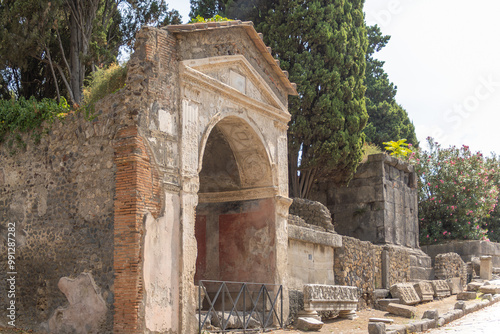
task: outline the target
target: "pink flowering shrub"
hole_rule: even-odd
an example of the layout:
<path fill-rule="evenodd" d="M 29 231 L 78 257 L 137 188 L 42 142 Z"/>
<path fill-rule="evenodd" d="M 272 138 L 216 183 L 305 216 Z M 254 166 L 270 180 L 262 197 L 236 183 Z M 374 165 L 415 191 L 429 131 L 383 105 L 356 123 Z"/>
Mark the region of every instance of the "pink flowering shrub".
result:
<path fill-rule="evenodd" d="M 486 158 L 480 153 L 472 153 L 468 146 L 443 148 L 430 137 L 428 139 L 429 151 L 420 150 L 411 154 L 408 160 L 414 165 L 419 178 L 419 214 L 420 244 L 436 243 L 445 240 L 459 239 L 464 240 L 489 240 L 488 230 L 494 222 L 491 219 L 498 201 L 499 189 L 498 162 L 496 158 Z"/>

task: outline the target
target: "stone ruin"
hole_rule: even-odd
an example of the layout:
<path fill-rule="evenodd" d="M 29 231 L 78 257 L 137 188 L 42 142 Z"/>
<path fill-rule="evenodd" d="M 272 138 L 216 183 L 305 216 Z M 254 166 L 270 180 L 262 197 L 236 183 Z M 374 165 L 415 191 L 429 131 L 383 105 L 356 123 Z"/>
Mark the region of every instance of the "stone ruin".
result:
<path fill-rule="evenodd" d="M 228 22 L 148 28 L 140 30 L 129 64 L 125 87 L 96 104 L 96 119 L 87 122 L 80 114 L 69 115 L 62 124 L 54 124 L 49 134 L 36 146 L 30 142 L 24 151 L 12 156 L 6 144 L 0 147 L 0 215 L 3 233 L 6 222 L 16 222 L 18 273 L 17 322 L 18 328 L 31 328 L 50 332 L 77 331 L 83 327 L 97 333 L 196 333 L 198 324 L 195 320 L 197 281 L 203 279 L 281 284 L 285 287 L 283 310 L 288 315 L 287 270 L 287 215 L 291 201 L 288 197 L 287 152 L 288 95 L 297 95 L 295 85 L 290 82 L 250 22 Z M 96 318 L 70 310 L 75 302 L 70 296 L 81 296 L 86 293 L 98 294 L 85 300 L 103 300 Z M 95 291 L 78 282 L 58 286 L 58 282 L 78 277 L 82 273 L 91 277 L 95 284 Z M 5 292 L 5 271 L 3 271 L 0 287 Z M 1 307 L 6 306 L 7 296 L 1 295 Z M 7 256 L 2 256 L 0 263 L 5 268 Z M 2 242 L 2 254 L 6 254 L 6 245 Z"/>
<path fill-rule="evenodd" d="M 250 22 L 232 21 L 142 29 L 138 36 L 129 64 L 125 87 L 96 104 L 97 117 L 89 122 L 80 114 L 70 114 L 63 123 L 56 123 L 36 147 L 29 140 L 25 150 L 12 156 L 7 145 L 0 146 L 0 217 L 3 236 L 8 222 L 16 223 L 16 268 L 19 276 L 17 297 L 17 326 L 53 333 L 71 332 L 106 333 L 196 333 L 197 285 L 203 280 L 232 281 L 275 284 L 283 286 L 283 314 L 291 320 L 301 311 L 334 311 L 351 318 L 356 309 L 374 305 L 394 284 L 432 279 L 433 271 L 429 257 L 419 250 L 417 237 L 415 176 L 411 167 L 384 155 L 370 157 L 368 163 L 360 167 L 349 188 L 337 188 L 327 182 L 316 185 L 315 202 L 288 198 L 287 151 L 288 96 L 298 94 Z M 6 280 L 2 271 L 0 289 L 5 292 Z M 2 308 L 9 303 L 5 294 L 0 299 Z M 0 265 L 6 267 L 7 256 L 2 256 Z M 6 254 L 6 244 L 2 243 L 2 254 Z"/>

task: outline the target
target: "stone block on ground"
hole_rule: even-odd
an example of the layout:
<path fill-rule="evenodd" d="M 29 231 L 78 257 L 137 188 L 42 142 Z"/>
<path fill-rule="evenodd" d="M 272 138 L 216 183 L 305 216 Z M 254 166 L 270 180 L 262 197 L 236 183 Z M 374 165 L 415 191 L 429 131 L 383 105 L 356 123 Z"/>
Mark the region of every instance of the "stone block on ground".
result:
<path fill-rule="evenodd" d="M 491 284 L 492 285 L 484 285 L 479 288 L 479 290 L 481 293 L 488 294 L 499 294 L 500 292 L 500 286 Z"/>
<path fill-rule="evenodd" d="M 449 278 L 446 280 L 450 289 L 451 295 L 455 295 L 463 291 L 463 287 L 461 278 L 459 277 L 455 277 L 453 278 Z"/>
<path fill-rule="evenodd" d="M 304 331 L 318 331 L 323 327 L 324 323 L 313 318 L 307 318 L 299 317 L 297 321 L 297 326 L 296 324 L 297 329 Z"/>
<path fill-rule="evenodd" d="M 437 309 L 434 309 L 430 310 L 426 310 L 423 315 L 422 318 L 423 319 L 432 319 L 437 320 L 439 317 L 439 313 Z"/>
<path fill-rule="evenodd" d="M 493 301 L 493 297 L 492 294 L 484 294 L 482 297 L 482 299 L 489 300 L 487 301 L 491 302 Z"/>
<path fill-rule="evenodd" d="M 339 313 L 338 317 L 347 319 L 352 320 L 356 319 L 358 317 L 355 311 L 353 310 L 340 310 Z"/>
<path fill-rule="evenodd" d="M 378 310 L 386 311 L 387 307 L 390 303 L 401 304 L 400 299 L 398 298 L 388 298 L 386 299 L 381 299 L 377 300 L 376 305 Z"/>
<path fill-rule="evenodd" d="M 464 301 L 458 301 L 456 304 L 455 302 L 454 309 L 457 309 L 464 310 L 466 306 Z"/>
<path fill-rule="evenodd" d="M 374 300 L 383 299 L 387 298 L 388 297 L 390 292 L 389 289 L 375 289 L 373 292 L 373 296 Z"/>
<path fill-rule="evenodd" d="M 432 283 L 434 291 L 434 297 L 437 298 L 443 298 L 447 297 L 451 295 L 451 292 L 448 283 L 444 280 L 433 280 Z"/>
<path fill-rule="evenodd" d="M 432 301 L 434 298 L 434 290 L 431 282 L 427 281 L 421 281 L 413 284 L 414 288 L 422 302 L 428 301 Z"/>
<path fill-rule="evenodd" d="M 471 300 L 476 299 L 477 295 L 477 293 L 473 291 L 465 291 L 457 294 L 457 300 Z"/>
<path fill-rule="evenodd" d="M 385 334 L 386 332 L 386 327 L 385 323 L 377 322 L 369 322 L 368 327 L 368 333 L 371 334 Z"/>
<path fill-rule="evenodd" d="M 304 310 L 327 311 L 341 311 L 356 310 L 358 302 L 358 291 L 357 287 L 348 286 L 313 284 L 308 284 L 303 286 L 304 296 Z"/>
<path fill-rule="evenodd" d="M 492 279 L 492 257 L 490 256 L 481 256 L 480 259 L 480 277 L 481 279 L 490 280 Z"/>
<path fill-rule="evenodd" d="M 479 288 L 484 285 L 482 284 L 484 283 L 476 282 L 469 282 L 467 286 L 467 291 L 479 291 Z"/>
<path fill-rule="evenodd" d="M 394 322 L 394 319 L 384 318 L 369 318 L 369 322 L 378 322 L 389 323 L 389 324 Z"/>
<path fill-rule="evenodd" d="M 405 325 L 401 325 L 393 324 L 395 325 L 386 326 L 386 333 L 389 334 L 406 334 L 407 332 L 407 326 Z"/>
<path fill-rule="evenodd" d="M 408 283 L 399 283 L 391 286 L 390 291 L 393 298 L 399 298 L 402 304 L 407 305 L 413 305 L 419 303 L 420 299 L 412 284 Z"/>
<path fill-rule="evenodd" d="M 412 306 L 399 304 L 392 304 L 392 303 L 387 306 L 387 311 L 393 314 L 408 318 L 411 318 L 416 316 L 417 312 L 417 308 Z"/>

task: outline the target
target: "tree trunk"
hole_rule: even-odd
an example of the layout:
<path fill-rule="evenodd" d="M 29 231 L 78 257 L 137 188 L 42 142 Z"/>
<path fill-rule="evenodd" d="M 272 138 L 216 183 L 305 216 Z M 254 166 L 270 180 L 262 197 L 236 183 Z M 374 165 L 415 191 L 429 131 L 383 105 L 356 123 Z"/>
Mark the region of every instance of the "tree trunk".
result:
<path fill-rule="evenodd" d="M 81 90 L 83 85 L 83 81 L 85 70 L 85 66 L 82 61 L 82 57 L 80 57 L 84 55 L 83 49 L 82 32 L 79 28 L 78 21 L 74 14 L 70 14 L 70 64 L 71 72 L 69 73 L 70 77 L 70 84 L 74 101 L 75 103 L 80 104 L 82 99 L 82 95 Z"/>

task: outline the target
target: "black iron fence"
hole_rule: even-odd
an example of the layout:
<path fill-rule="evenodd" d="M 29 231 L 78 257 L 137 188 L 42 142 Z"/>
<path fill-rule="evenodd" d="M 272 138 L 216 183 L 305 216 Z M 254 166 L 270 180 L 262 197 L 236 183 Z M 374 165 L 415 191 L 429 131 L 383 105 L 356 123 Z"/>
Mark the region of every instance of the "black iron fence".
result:
<path fill-rule="evenodd" d="M 201 280 L 198 287 L 198 316 L 199 328 L 198 333 L 206 332 L 213 333 L 213 332 L 224 333 L 234 331 L 246 332 L 272 328 L 283 328 L 283 290 L 281 285 L 271 284 Z"/>

